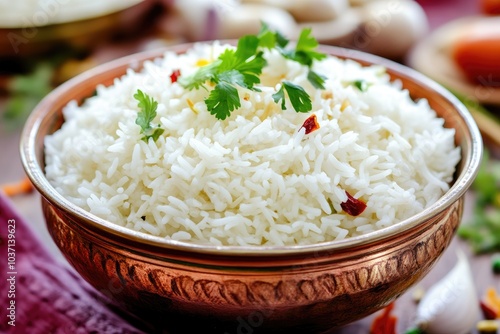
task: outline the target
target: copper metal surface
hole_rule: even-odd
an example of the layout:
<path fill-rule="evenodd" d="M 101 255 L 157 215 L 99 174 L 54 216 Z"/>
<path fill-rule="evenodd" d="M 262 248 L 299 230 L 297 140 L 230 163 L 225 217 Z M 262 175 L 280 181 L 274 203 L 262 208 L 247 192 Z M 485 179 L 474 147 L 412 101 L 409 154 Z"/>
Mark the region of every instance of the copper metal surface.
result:
<path fill-rule="evenodd" d="M 172 329 L 196 328 L 205 332 L 236 332 L 285 329 L 318 332 L 353 322 L 387 305 L 424 276 L 447 247 L 461 219 L 463 211 L 463 197 L 476 175 L 482 153 L 482 140 L 476 125 L 467 110 L 446 90 L 423 76 L 405 67 L 368 54 L 332 47 L 324 47 L 323 51 L 345 58 L 353 58 L 363 63 L 384 65 L 392 78 L 400 80 L 414 99 L 426 98 L 439 115 L 445 119 L 445 126 L 456 129 L 456 142 L 462 149 L 462 158 L 451 189 L 436 203 L 419 214 L 393 226 L 365 235 L 344 240 L 306 246 L 268 247 L 203 246 L 169 240 L 126 229 L 95 217 L 67 201 L 50 186 L 43 173 L 43 137 L 56 130 L 62 123 L 61 108 L 72 99 L 79 101 L 92 94 L 97 84 L 111 85 L 114 78 L 123 75 L 127 67 L 140 68 L 143 61 L 161 56 L 165 50 L 157 50 L 130 56 L 96 68 L 77 77 L 58 88 L 39 104 L 26 124 L 22 137 L 21 154 L 27 174 L 43 197 L 42 203 L 48 228 L 55 242 L 79 273 L 97 289 L 160 326 Z M 189 46 L 182 45 L 170 49 L 181 52 Z"/>

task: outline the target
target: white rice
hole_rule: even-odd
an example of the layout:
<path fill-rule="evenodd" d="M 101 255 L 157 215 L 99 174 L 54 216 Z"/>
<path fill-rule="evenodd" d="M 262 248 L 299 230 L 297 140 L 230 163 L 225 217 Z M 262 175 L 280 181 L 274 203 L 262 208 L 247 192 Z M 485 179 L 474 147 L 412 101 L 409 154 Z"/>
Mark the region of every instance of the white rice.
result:
<path fill-rule="evenodd" d="M 454 130 L 443 128 L 444 121 L 436 115 L 425 100 L 413 101 L 399 83 L 391 83 L 382 66 L 362 67 L 358 63 L 330 57 L 314 64 L 314 70 L 327 77 L 326 90 L 315 90 L 306 79 L 307 69 L 283 58 L 273 51 L 264 53 L 269 65 L 264 70 L 259 92 L 238 88 L 243 105 L 224 121 L 218 120 L 206 110 L 204 99 L 209 95 L 205 89 L 188 91 L 170 80 L 170 73 L 178 68 L 183 76 L 194 72 L 199 59 L 212 60 L 227 46 L 214 43 L 197 45 L 185 55 L 168 53 L 161 59 L 146 63 L 142 72 L 129 71 L 109 87 L 98 87 L 96 96 L 88 99 L 81 107 L 71 102 L 64 110 L 65 122 L 60 130 L 45 139 L 46 175 L 58 192 L 75 204 L 104 219 L 128 228 L 170 239 L 219 245 L 286 245 L 309 244 L 342 239 L 374 231 L 408 218 L 432 204 L 448 190 L 461 153 L 454 143 Z M 143 142 L 139 127 L 135 122 L 139 109 L 133 96 L 138 88 L 158 101 L 158 115 L 154 122 L 166 130 L 157 141 Z M 305 87 L 313 101 L 312 113 L 297 113 L 290 107 L 283 111 L 272 99 L 282 78 Z M 366 210 L 357 217 L 346 214 L 340 206 L 347 198 L 346 191 L 368 204 Z M 321 128 L 307 135 L 301 125 L 313 112 Z M 350 83 L 361 78 L 368 83 L 368 91 L 362 92 Z M 194 102 L 195 113 L 188 105 L 188 99 Z"/>

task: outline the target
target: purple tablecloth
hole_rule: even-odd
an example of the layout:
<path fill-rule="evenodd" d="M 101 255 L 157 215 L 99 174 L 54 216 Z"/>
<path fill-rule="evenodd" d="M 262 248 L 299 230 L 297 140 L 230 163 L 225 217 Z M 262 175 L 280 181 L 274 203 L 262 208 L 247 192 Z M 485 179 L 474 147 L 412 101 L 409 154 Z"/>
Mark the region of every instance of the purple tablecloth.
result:
<path fill-rule="evenodd" d="M 140 323 L 130 315 L 122 311 L 93 288 L 65 265 L 58 262 L 43 246 L 20 215 L 15 211 L 9 199 L 0 190 L 0 271 L 2 279 L 0 281 L 0 333 L 38 334 L 59 333 L 81 333 L 144 333 L 131 323 L 133 322 L 144 328 L 144 324 Z"/>

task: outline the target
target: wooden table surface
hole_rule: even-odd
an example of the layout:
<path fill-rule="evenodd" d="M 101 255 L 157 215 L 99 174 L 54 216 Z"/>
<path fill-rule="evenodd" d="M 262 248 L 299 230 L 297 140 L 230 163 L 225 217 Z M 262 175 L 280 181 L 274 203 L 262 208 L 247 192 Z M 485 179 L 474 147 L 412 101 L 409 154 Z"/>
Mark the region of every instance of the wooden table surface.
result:
<path fill-rule="evenodd" d="M 415 287 L 411 289 L 396 301 L 394 313 L 398 318 L 397 328 L 398 333 L 402 333 L 411 326 L 414 319 L 416 307 L 412 297 L 413 291 L 417 288 L 427 288 L 444 276 L 453 266 L 456 260 L 456 253 L 459 249 L 464 251 L 469 258 L 475 281 L 478 297 L 482 297 L 489 286 L 493 286 L 498 289 L 500 281 L 492 272 L 490 264 L 491 255 L 477 256 L 472 255 L 468 246 L 461 240 L 455 238 L 431 272 Z M 0 127 L 0 184 L 11 182 L 22 179 L 24 175 L 19 156 L 19 141 L 21 129 L 17 129 L 13 131 L 7 131 Z M 13 198 L 13 202 L 20 213 L 30 224 L 33 229 L 62 264 L 68 265 L 49 236 L 44 224 L 40 204 L 40 197 L 36 192 L 32 194 Z M 446 0 L 437 1 L 423 0 L 421 2 L 428 13 L 431 27 L 434 28 L 447 21 L 456 17 L 467 14 L 476 9 L 470 6 L 473 1 L 467 0 L 450 1 Z M 375 314 L 343 328 L 338 333 L 347 334 L 368 333 Z M 466 218 L 470 215 L 472 203 L 470 193 L 466 199 Z M 0 98 L 0 115 L 4 102 Z"/>

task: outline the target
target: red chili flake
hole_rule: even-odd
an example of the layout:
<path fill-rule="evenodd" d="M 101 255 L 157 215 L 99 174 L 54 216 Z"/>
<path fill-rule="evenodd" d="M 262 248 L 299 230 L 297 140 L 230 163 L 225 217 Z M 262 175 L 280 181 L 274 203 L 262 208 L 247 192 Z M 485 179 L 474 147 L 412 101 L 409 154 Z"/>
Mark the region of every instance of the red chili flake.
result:
<path fill-rule="evenodd" d="M 319 122 L 318 124 L 316 116 L 317 115 L 313 114 L 311 116 L 306 119 L 301 127 L 305 129 L 305 134 L 308 134 L 314 131 L 319 129 L 320 127 Z"/>
<path fill-rule="evenodd" d="M 173 83 L 177 81 L 179 76 L 181 75 L 181 73 L 179 69 L 175 69 L 170 76 L 171 82 Z"/>
<path fill-rule="evenodd" d="M 480 307 L 482 311 L 484 318 L 488 320 L 494 320 L 497 318 L 497 314 L 495 310 L 488 305 L 482 301 L 480 301 Z"/>
<path fill-rule="evenodd" d="M 396 334 L 396 326 L 397 318 L 391 314 L 391 310 L 392 311 L 394 307 L 394 303 L 392 303 L 385 307 L 380 315 L 376 317 L 372 323 L 370 330 L 370 334 Z"/>
<path fill-rule="evenodd" d="M 357 216 L 359 215 L 366 209 L 367 205 L 362 201 L 353 197 L 346 190 L 347 200 L 347 201 L 340 204 L 342 209 L 348 214 L 352 216 Z"/>

